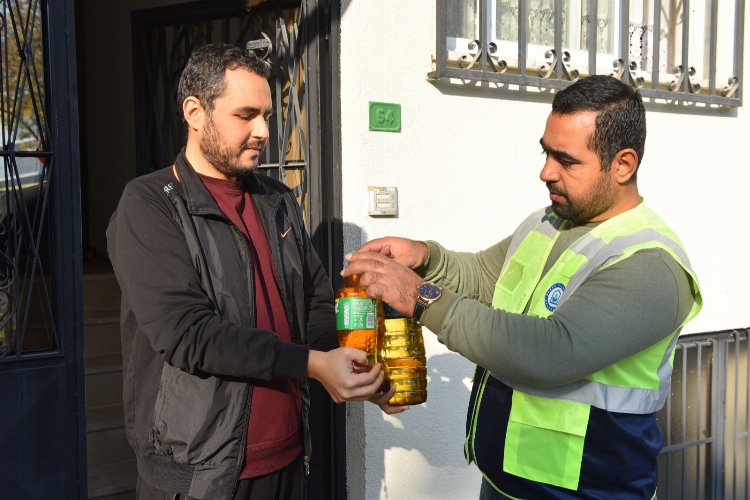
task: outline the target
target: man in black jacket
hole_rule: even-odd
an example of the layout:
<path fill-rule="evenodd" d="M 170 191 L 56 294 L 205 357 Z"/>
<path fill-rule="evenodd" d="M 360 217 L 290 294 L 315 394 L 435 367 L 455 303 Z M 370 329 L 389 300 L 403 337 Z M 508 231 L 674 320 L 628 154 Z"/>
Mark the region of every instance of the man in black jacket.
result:
<path fill-rule="evenodd" d="M 366 373 L 353 373 L 353 363 L 367 363 L 364 351 L 337 347 L 331 285 L 307 235 L 300 210 L 291 191 L 279 182 L 253 172 L 269 137 L 268 120 L 272 107 L 267 64 L 237 47 L 218 44 L 199 48 L 189 60 L 180 80 L 178 94 L 188 132 L 187 145 L 171 166 L 129 182 L 107 231 L 109 253 L 122 293 L 122 329 L 125 419 L 128 438 L 138 460 L 138 498 L 169 498 L 228 499 L 303 498 L 303 473 L 310 453 L 308 377 L 319 380 L 336 402 L 371 399 L 384 378 L 379 364 Z"/>

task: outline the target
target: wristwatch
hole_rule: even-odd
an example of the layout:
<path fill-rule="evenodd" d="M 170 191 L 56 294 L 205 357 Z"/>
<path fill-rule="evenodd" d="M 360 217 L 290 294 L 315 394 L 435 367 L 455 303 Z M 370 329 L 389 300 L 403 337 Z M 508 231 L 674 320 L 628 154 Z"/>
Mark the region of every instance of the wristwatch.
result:
<path fill-rule="evenodd" d="M 412 315 L 415 320 L 419 321 L 422 315 L 427 308 L 441 297 L 441 287 L 433 283 L 425 282 L 417 286 L 417 301 Z"/>

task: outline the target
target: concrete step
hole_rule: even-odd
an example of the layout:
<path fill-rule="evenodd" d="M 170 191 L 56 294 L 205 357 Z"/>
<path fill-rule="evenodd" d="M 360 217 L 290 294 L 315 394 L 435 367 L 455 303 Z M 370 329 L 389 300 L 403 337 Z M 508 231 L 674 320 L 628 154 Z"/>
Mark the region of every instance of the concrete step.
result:
<path fill-rule="evenodd" d="M 120 352 L 115 352 L 113 353 L 109 353 L 90 356 L 85 359 L 86 375 L 93 375 L 103 373 L 117 372 L 122 370 L 122 357 Z"/>
<path fill-rule="evenodd" d="M 87 457 L 88 463 L 95 466 L 106 464 L 119 463 L 136 458 L 134 453 L 127 440 L 124 427 L 114 427 L 112 428 L 87 432 Z"/>
<path fill-rule="evenodd" d="M 121 294 L 114 273 L 106 273 L 104 274 L 85 274 L 83 277 L 83 301 L 84 317 L 88 312 L 97 311 L 119 311 Z"/>
<path fill-rule="evenodd" d="M 88 497 L 91 498 L 95 498 L 98 500 L 136 500 L 136 493 L 135 489 L 126 492 L 96 497 Z"/>
<path fill-rule="evenodd" d="M 101 464 L 93 464 L 89 463 L 88 474 L 88 499 L 115 500 L 135 500 L 135 489 L 137 474 L 137 467 L 135 459 L 120 462 Z"/>
<path fill-rule="evenodd" d="M 124 427 L 123 404 L 115 404 L 98 407 L 90 407 L 86 408 L 87 432 L 92 432 L 115 428 Z"/>
<path fill-rule="evenodd" d="M 122 359 L 120 353 L 111 353 L 87 357 L 85 362 L 86 368 L 85 382 L 86 384 L 86 406 L 90 408 L 117 405 L 122 403 Z"/>
<path fill-rule="evenodd" d="M 122 363 L 119 324 L 120 300 L 120 291 L 110 265 L 89 266 L 83 280 L 83 290 L 86 402 L 88 478 L 89 498 L 103 500 L 135 500 L 137 469 L 133 451 L 127 442 L 124 426 L 122 399 Z"/>
<path fill-rule="evenodd" d="M 123 408 L 121 404 L 101 407 L 87 408 L 87 461 L 89 469 L 89 498 L 101 498 L 110 500 L 134 498 L 135 476 L 133 472 L 134 453 L 127 440 L 123 423 Z"/>
<path fill-rule="evenodd" d="M 115 316 L 101 314 L 101 315 L 90 314 L 85 318 L 84 331 L 84 346 L 86 358 L 108 354 L 121 354 L 120 330 L 119 317 Z"/>

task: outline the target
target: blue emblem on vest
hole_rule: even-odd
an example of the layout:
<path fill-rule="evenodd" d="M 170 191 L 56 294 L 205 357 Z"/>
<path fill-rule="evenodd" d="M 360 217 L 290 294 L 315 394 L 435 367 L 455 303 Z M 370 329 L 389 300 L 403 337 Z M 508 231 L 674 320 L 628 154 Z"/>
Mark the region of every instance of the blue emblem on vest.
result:
<path fill-rule="evenodd" d="M 565 286 L 561 283 L 555 283 L 548 289 L 545 295 L 545 304 L 546 308 L 550 311 L 554 311 L 557 306 L 560 299 L 565 290 Z"/>

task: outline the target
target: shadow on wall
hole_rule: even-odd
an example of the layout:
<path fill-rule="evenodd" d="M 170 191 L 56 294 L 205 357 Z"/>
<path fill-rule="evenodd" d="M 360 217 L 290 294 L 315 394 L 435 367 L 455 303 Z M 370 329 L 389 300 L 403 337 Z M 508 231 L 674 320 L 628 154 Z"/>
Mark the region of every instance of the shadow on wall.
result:
<path fill-rule="evenodd" d="M 429 357 L 427 362 L 428 378 L 428 398 L 426 403 L 412 406 L 404 413 L 391 416 L 383 414 L 383 418 L 373 424 L 372 431 L 383 436 L 383 451 L 393 448 L 418 451 L 431 466 L 439 467 L 452 466 L 465 463 L 462 448 L 446 449 L 446 436 L 459 444 L 463 443 L 465 428 L 465 413 L 469 398 L 471 370 L 467 370 L 467 362 L 455 353 L 448 352 Z M 432 335 L 429 331 L 424 335 Z"/>
<path fill-rule="evenodd" d="M 414 498 L 476 498 L 479 483 L 474 476 L 474 467 L 466 464 L 463 454 L 466 410 L 470 394 L 473 366 L 459 355 L 451 352 L 446 352 L 428 357 L 428 397 L 426 403 L 410 407 L 406 412 L 391 416 L 380 413 L 379 408 L 372 409 L 378 417 L 368 419 L 368 435 L 378 436 L 376 444 L 369 445 L 368 456 L 371 467 L 368 471 L 375 482 L 368 485 L 367 492 L 371 497 L 378 490 L 380 498 L 401 498 L 406 487 Z M 414 456 L 401 455 L 394 463 L 394 455 L 388 454 L 388 450 L 403 450 L 419 453 L 430 467 L 421 467 L 411 460 Z M 434 335 L 425 331 L 425 336 Z"/>

